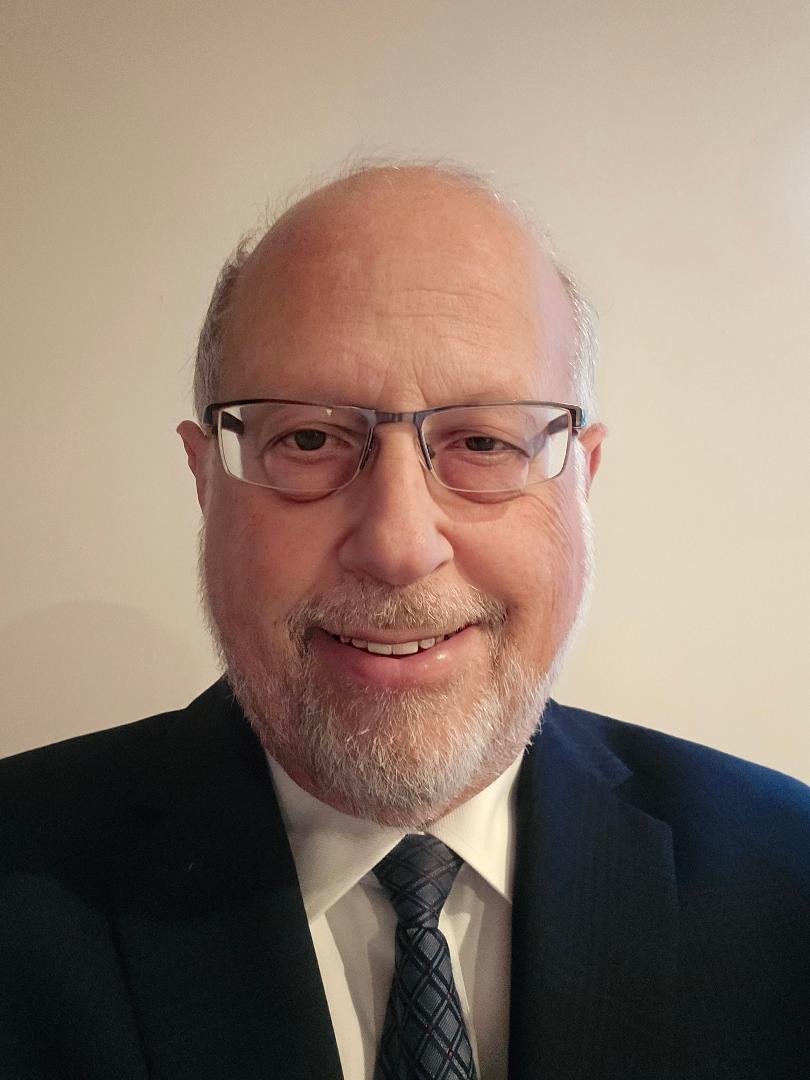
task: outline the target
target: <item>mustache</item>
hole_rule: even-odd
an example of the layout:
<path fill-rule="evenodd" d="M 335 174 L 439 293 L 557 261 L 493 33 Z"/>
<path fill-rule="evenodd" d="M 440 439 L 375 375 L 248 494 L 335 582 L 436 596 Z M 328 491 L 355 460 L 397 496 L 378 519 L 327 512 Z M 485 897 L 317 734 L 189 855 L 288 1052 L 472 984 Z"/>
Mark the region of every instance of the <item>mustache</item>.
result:
<path fill-rule="evenodd" d="M 343 584 L 310 598 L 294 608 L 289 614 L 286 621 L 288 631 L 293 641 L 302 646 L 319 627 L 356 628 L 387 630 L 422 630 L 433 625 L 450 630 L 474 623 L 493 629 L 503 625 L 507 616 L 506 606 L 500 601 L 472 587 L 446 586 L 440 588 L 424 584 L 392 588 L 368 582 L 356 581 Z"/>

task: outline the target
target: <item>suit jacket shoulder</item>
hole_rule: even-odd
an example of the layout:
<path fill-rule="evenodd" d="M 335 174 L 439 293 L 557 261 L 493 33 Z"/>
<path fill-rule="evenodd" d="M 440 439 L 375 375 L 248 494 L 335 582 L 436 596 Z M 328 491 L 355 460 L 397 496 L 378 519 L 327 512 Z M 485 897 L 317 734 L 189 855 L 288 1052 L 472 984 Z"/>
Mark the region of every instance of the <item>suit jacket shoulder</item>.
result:
<path fill-rule="evenodd" d="M 219 682 L 184 710 L 74 739 L 0 761 L 0 1075 L 7 1080 L 245 1080 L 339 1078 L 337 1052 L 291 856 L 262 750 L 224 683 Z"/>
<path fill-rule="evenodd" d="M 552 704 L 544 721 L 553 737 L 575 758 L 599 775 L 609 777 L 623 799 L 670 825 L 676 842 L 675 858 L 689 881 L 699 870 L 721 876 L 738 873 L 744 864 L 761 861 L 772 865 L 810 894 L 810 787 L 797 779 L 715 749 L 651 729 L 593 713 Z"/>
<path fill-rule="evenodd" d="M 510 1045 L 526 1064 L 525 1076 L 655 1078 L 791 1080 L 804 1076 L 809 1049 L 807 1040 L 810 891 L 808 884 L 809 790 L 798 781 L 707 748 L 629 724 L 551 703 L 526 761 L 519 785 L 520 835 L 513 915 L 513 1010 Z M 539 1016 L 519 1004 L 533 995 L 545 1005 Z"/>

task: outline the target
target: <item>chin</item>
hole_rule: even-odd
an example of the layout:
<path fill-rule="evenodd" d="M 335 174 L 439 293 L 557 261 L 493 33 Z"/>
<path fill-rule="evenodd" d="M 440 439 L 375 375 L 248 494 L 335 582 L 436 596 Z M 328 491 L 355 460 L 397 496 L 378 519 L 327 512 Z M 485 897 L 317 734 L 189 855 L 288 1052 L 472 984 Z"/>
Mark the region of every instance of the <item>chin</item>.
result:
<path fill-rule="evenodd" d="M 356 688 L 352 694 L 321 683 L 307 654 L 294 674 L 288 665 L 273 672 L 246 672 L 230 659 L 227 678 L 264 748 L 302 788 L 342 812 L 387 825 L 415 828 L 435 819 L 456 803 L 484 788 L 512 763 L 532 738 L 548 696 L 548 679 L 530 675 L 518 664 L 499 665 L 499 670 L 467 705 L 460 705 L 466 696 L 455 687 L 426 691 Z"/>

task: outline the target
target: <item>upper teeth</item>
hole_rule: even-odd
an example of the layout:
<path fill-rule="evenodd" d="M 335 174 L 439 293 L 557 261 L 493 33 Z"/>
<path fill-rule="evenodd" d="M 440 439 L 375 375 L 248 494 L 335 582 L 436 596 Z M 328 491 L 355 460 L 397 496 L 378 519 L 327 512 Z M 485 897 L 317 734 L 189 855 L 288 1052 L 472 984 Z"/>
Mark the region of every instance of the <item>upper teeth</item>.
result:
<path fill-rule="evenodd" d="M 426 650 L 444 640 L 449 635 L 445 635 L 406 642 L 396 643 L 386 643 L 370 641 L 340 635 L 340 641 L 344 644 L 350 644 L 357 648 L 381 655 L 407 655 L 417 653 L 419 649 Z"/>

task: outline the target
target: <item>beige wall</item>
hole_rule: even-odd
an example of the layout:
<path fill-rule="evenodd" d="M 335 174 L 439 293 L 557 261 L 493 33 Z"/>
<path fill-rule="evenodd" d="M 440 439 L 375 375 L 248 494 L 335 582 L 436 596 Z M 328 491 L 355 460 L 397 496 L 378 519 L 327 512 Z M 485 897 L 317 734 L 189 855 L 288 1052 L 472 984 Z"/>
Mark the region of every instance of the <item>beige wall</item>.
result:
<path fill-rule="evenodd" d="M 6 753 L 184 703 L 216 674 L 194 594 L 197 507 L 173 426 L 189 412 L 190 354 L 218 263 L 270 200 L 355 153 L 390 152 L 463 159 L 490 171 L 546 220 L 601 309 L 604 350 L 600 404 L 612 432 L 593 502 L 602 558 L 592 617 L 557 694 L 562 699 L 702 741 L 809 778 L 808 606 L 809 512 L 806 419 L 810 377 L 810 7 L 805 0 L 648 2 L 427 0 L 282 0 L 238 3 L 6 0 L 2 65 L 4 175 L 2 620 L 0 654 L 4 701 L 0 751 Z"/>

